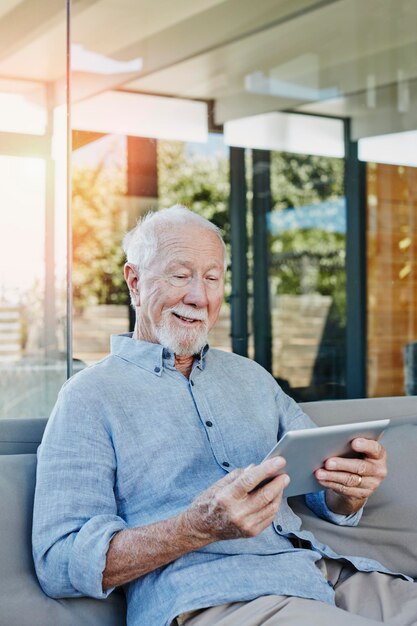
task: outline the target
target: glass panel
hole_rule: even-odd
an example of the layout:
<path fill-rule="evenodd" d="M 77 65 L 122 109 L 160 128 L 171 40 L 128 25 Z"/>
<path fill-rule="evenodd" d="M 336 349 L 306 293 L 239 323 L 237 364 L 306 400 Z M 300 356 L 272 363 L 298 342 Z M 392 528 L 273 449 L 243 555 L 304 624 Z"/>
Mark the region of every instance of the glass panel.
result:
<path fill-rule="evenodd" d="M 343 191 L 343 160 L 326 157 L 273 152 L 271 160 L 271 180 L 273 207 L 268 219 L 270 258 L 269 276 L 272 337 L 272 372 L 286 390 L 298 400 L 312 400 L 345 397 L 346 275 L 345 270 L 346 221 Z"/>
<path fill-rule="evenodd" d="M 73 147 L 72 189 L 73 195 L 73 238 L 74 356 L 84 364 L 93 363 L 109 352 L 109 334 L 127 331 L 134 321 L 123 276 L 122 236 L 144 213 L 180 202 L 208 217 L 224 228 L 228 240 L 228 152 L 221 135 L 209 134 L 209 105 L 203 98 L 195 99 L 187 93 L 152 94 L 152 90 L 136 87 L 135 81 L 150 71 L 160 53 L 170 62 L 179 51 L 176 42 L 157 44 L 154 55 L 148 56 L 148 44 L 143 45 L 146 38 L 157 39 L 171 28 L 176 41 L 184 25 L 219 4 L 218 0 L 206 0 L 197 4 L 188 0 L 174 7 L 158 1 L 156 5 L 110 1 L 92 3 L 87 9 L 73 13 L 71 56 Z M 225 303 L 211 343 L 230 349 L 229 305 Z M 300 7 L 307 1 L 300 0 Z"/>
<path fill-rule="evenodd" d="M 65 1 L 53 4 L 35 0 L 29 3 L 9 2 L 6 12 L 0 9 L 0 33 L 1 49 L 0 72 L 0 247 L 0 418 L 47 417 L 55 401 L 57 393 L 66 376 L 66 204 L 65 122 L 55 112 L 64 104 L 54 87 L 65 83 L 66 41 Z M 43 28 L 53 21 L 54 29 Z"/>
<path fill-rule="evenodd" d="M 351 139 L 416 130 L 416 91 L 417 7 L 408 0 L 380 0 L 368 3 L 357 0 L 318 2 L 314 0 L 287 0 L 254 4 L 246 0 L 185 0 L 171 4 L 161 1 L 131 3 L 120 0 L 77 3 L 72 20 L 72 87 L 74 128 L 97 140 L 101 134 L 127 136 L 125 190 L 117 201 L 119 207 L 117 231 L 125 221 L 129 227 L 145 209 L 161 206 L 163 180 L 156 164 L 160 156 L 159 142 L 172 141 L 206 143 L 208 129 L 221 131 L 223 124 L 239 125 L 246 136 L 242 147 L 318 156 L 303 143 L 315 139 L 316 147 L 322 148 L 330 168 L 344 155 L 340 149 L 341 132 L 317 139 L 315 132 L 306 128 L 311 118 L 299 118 L 300 113 L 350 120 Z M 272 216 L 279 233 L 272 233 L 271 287 L 273 298 L 310 297 L 327 298 L 309 349 L 298 348 L 308 361 L 304 374 L 283 372 L 278 361 L 278 346 L 273 347 L 275 375 L 289 378 L 289 386 L 300 390 L 301 397 L 338 397 L 344 394 L 344 346 L 341 338 L 346 324 L 344 274 L 345 230 L 340 230 L 339 217 L 344 213 L 343 190 L 315 196 L 309 192 L 323 185 L 312 171 L 295 186 L 301 193 L 282 199 L 278 183 L 272 181 L 279 202 L 274 201 Z M 281 133 L 282 114 L 292 113 L 294 121 L 290 134 Z M 303 207 L 311 216 L 316 212 L 317 222 L 305 225 Z M 89 358 L 78 345 L 76 352 L 88 362 Z M 216 184 L 222 185 L 223 174 L 219 169 Z M 24 78 L 36 82 L 33 70 Z M 295 220 L 292 227 L 288 221 L 291 209 Z M 189 158 L 187 167 L 193 172 L 194 160 Z M 272 179 L 282 180 L 274 170 L 274 154 Z M 297 240 L 302 235 L 304 243 L 299 250 Z M 14 79 L 20 75 L 11 71 L 7 78 Z M 15 70 L 19 55 L 15 56 L 11 67 Z M 257 117 L 264 116 L 262 132 Z M 192 200 L 198 208 L 200 200 L 192 195 Z M 315 233 L 322 246 L 313 241 Z M 314 311 L 311 299 L 307 310 Z M 356 276 L 359 284 L 366 276 Z M 333 233 L 328 230 L 336 219 Z M 317 215 L 316 204 L 323 205 Z M 56 92 L 63 88 L 57 81 Z M 54 31 L 53 19 L 48 30 Z M 410 138 L 410 152 L 415 152 Z"/>

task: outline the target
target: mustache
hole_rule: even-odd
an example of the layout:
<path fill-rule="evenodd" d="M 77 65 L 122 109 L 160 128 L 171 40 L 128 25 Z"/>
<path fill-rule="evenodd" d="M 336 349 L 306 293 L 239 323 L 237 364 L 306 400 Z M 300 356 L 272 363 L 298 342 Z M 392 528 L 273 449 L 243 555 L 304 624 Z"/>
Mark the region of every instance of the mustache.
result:
<path fill-rule="evenodd" d="M 166 310 L 166 313 L 174 313 L 179 316 L 201 321 L 208 322 L 208 314 L 207 309 L 195 309 L 191 307 L 188 307 L 184 305 L 177 305 Z"/>

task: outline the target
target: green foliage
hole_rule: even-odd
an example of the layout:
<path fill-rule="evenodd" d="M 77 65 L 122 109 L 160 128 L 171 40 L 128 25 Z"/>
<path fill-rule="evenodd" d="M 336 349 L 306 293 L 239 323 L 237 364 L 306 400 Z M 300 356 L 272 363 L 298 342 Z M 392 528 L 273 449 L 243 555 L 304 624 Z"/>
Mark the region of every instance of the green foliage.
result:
<path fill-rule="evenodd" d="M 273 293 L 298 295 L 308 293 L 317 293 L 331 296 L 333 300 L 331 315 L 339 320 L 339 324 L 344 328 L 346 321 L 346 285 L 345 262 L 345 234 L 329 232 L 316 228 L 283 231 L 279 236 L 271 238 L 271 284 Z"/>
<path fill-rule="evenodd" d="M 345 235 L 318 228 L 305 228 L 285 231 L 270 238 L 271 269 L 270 274 L 273 293 L 298 295 L 305 293 L 316 293 L 332 296 L 333 302 L 331 314 L 334 321 L 343 329 L 346 321 Z M 313 204 L 343 195 L 343 160 L 319 156 L 273 153 L 271 161 L 271 183 L 273 199 L 273 211 L 279 211 L 287 208 Z"/>
<path fill-rule="evenodd" d="M 159 207 L 167 207 L 179 203 L 191 208 L 214 223 L 222 230 L 227 244 L 230 240 L 230 231 L 228 213 L 229 183 L 229 167 L 226 155 L 205 155 L 187 154 L 186 144 L 179 142 L 158 141 L 158 173 Z"/>
<path fill-rule="evenodd" d="M 80 168 L 74 170 L 72 180 L 73 214 L 73 293 L 75 310 L 80 311 L 89 304 L 128 304 L 128 297 L 123 278 L 124 255 L 121 249 L 121 240 L 126 228 L 125 214 L 121 209 L 121 199 L 125 189 L 125 173 L 115 168 L 107 169 L 100 164 L 95 168 Z"/>
<path fill-rule="evenodd" d="M 159 204 L 161 208 L 168 207 L 178 203 L 190 208 L 211 221 L 220 228 L 230 257 L 230 227 L 228 205 L 230 191 L 228 158 L 224 152 L 209 155 L 187 153 L 186 144 L 179 142 L 158 141 L 158 178 Z M 226 274 L 225 284 L 226 301 L 230 294 L 231 286 L 230 275 Z"/>
<path fill-rule="evenodd" d="M 122 168 L 106 167 L 101 163 L 95 168 L 78 168 L 73 172 L 73 275 L 75 308 L 79 310 L 88 304 L 128 304 L 128 297 L 122 273 L 124 258 L 120 244 L 123 233 L 127 227 L 127 218 L 121 203 L 125 190 L 126 171 Z M 271 264 L 270 275 L 273 291 L 277 293 L 296 294 L 314 292 L 332 296 L 339 323 L 344 326 L 345 314 L 345 235 L 315 228 L 286 231 L 270 239 Z M 159 207 L 167 207 L 180 202 L 212 221 L 222 229 L 228 248 L 230 244 L 230 228 L 228 211 L 229 191 L 229 165 L 226 150 L 205 154 L 192 151 L 182 142 L 158 141 L 158 171 Z M 274 211 L 319 202 L 343 195 L 343 160 L 322 157 L 273 152 L 271 162 L 271 181 Z"/>
<path fill-rule="evenodd" d="M 343 196 L 343 175 L 344 169 L 343 160 L 320 156 L 300 155 L 283 152 L 273 152 L 271 160 L 271 184 L 274 208 L 275 210 L 311 204 L 333 198 Z"/>

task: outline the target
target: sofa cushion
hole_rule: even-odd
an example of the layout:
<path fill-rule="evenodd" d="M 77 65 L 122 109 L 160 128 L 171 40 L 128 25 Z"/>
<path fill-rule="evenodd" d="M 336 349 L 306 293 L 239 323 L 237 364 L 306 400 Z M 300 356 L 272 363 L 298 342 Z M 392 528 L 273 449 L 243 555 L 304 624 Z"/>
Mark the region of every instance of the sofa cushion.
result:
<path fill-rule="evenodd" d="M 0 591 L 1 623 L 23 626 L 73 626 L 78 623 L 87 626 L 121 626 L 125 624 L 125 600 L 121 592 L 115 592 L 107 599 L 103 601 L 86 598 L 78 598 L 54 600 L 45 595 L 38 584 L 33 564 L 31 548 L 31 537 L 33 498 L 35 482 L 36 454 L 0 455 L 0 578 L 1 582 Z"/>
<path fill-rule="evenodd" d="M 368 500 L 358 527 L 340 527 L 318 518 L 306 507 L 303 498 L 293 498 L 289 501 L 293 509 L 302 519 L 304 528 L 313 532 L 322 542 L 326 543 L 340 554 L 364 556 L 376 559 L 392 571 L 404 573 L 417 579 L 417 425 L 409 424 L 392 427 L 384 433 L 381 441 L 386 448 L 388 457 L 388 476 L 374 495 Z"/>

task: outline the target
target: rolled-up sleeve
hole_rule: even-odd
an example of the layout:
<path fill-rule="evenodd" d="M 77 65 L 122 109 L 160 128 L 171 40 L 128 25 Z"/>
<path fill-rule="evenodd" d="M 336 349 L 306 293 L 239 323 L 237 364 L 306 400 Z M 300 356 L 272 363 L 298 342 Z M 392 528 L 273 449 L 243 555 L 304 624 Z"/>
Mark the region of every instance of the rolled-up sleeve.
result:
<path fill-rule="evenodd" d="M 327 506 L 324 489 L 317 493 L 313 493 L 305 495 L 305 500 L 308 507 L 318 516 L 340 526 L 356 526 L 359 522 L 362 516 L 363 508 L 353 514 L 345 515 L 335 513 Z"/>
<path fill-rule="evenodd" d="M 126 523 L 118 514 L 115 494 L 116 458 L 109 429 L 105 419 L 105 407 L 101 406 L 96 394 L 94 400 L 84 397 L 69 380 L 62 390 L 47 426 L 43 440 L 39 448 L 33 523 L 33 556 L 38 579 L 45 593 L 53 597 L 90 596 L 97 598 L 106 598 L 113 589 L 102 590 L 102 576 L 106 561 L 106 556 L 110 541 L 116 533 L 126 528 Z"/>

